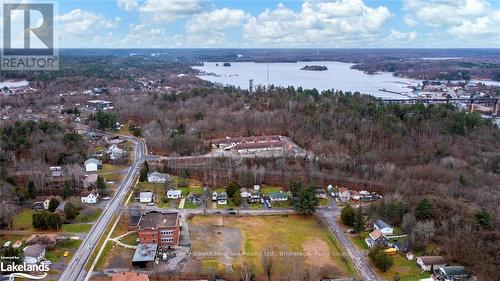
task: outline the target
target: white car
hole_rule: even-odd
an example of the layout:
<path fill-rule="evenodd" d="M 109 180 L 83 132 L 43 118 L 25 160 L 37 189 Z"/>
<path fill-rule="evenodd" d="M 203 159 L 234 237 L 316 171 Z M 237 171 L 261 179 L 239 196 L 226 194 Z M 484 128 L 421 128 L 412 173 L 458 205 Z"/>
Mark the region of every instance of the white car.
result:
<path fill-rule="evenodd" d="M 153 206 L 156 204 L 152 202 L 150 202 L 146 204 L 149 206 Z"/>
<path fill-rule="evenodd" d="M 108 196 L 104 197 L 101 199 L 106 200 L 110 200 L 110 197 Z"/>
<path fill-rule="evenodd" d="M 52 262 L 48 260 L 44 260 L 39 263 L 41 264 L 44 265 L 42 264 L 47 264 L 47 266 L 49 266 L 53 263 Z"/>

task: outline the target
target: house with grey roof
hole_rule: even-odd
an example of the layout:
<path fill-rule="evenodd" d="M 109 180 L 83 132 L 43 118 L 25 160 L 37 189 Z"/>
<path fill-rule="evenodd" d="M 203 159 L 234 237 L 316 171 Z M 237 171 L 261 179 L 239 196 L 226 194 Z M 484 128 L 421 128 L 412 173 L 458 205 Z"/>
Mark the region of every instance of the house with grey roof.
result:
<path fill-rule="evenodd" d="M 374 223 L 374 228 L 380 231 L 382 234 L 387 235 L 392 235 L 394 231 L 394 228 L 380 219 L 377 219 Z"/>

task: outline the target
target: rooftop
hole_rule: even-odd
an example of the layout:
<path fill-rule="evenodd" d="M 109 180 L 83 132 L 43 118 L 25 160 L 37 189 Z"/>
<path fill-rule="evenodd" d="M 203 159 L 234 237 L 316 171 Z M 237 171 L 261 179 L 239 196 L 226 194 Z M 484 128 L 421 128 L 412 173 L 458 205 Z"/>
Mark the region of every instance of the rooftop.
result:
<path fill-rule="evenodd" d="M 382 220 L 381 219 L 377 219 L 374 223 L 378 228 L 392 228 L 391 226 L 386 223 Z"/>
<path fill-rule="evenodd" d="M 24 249 L 24 256 L 35 257 L 37 257 L 41 255 L 45 250 L 45 246 L 41 244 L 36 244 L 28 246 Z"/>
<path fill-rule="evenodd" d="M 422 256 L 421 255 L 420 260 L 422 260 L 423 264 L 428 265 L 433 265 L 442 264 L 440 265 L 446 264 L 445 259 L 441 256 Z"/>
<path fill-rule="evenodd" d="M 154 261 L 156 256 L 158 245 L 159 244 L 153 243 L 149 244 L 138 244 L 132 260 L 134 262 L 147 262 Z"/>
<path fill-rule="evenodd" d="M 147 228 L 170 227 L 178 226 L 178 213 L 175 212 L 171 213 L 155 211 L 150 211 L 143 214 L 139 222 L 139 228 L 142 229 Z"/>

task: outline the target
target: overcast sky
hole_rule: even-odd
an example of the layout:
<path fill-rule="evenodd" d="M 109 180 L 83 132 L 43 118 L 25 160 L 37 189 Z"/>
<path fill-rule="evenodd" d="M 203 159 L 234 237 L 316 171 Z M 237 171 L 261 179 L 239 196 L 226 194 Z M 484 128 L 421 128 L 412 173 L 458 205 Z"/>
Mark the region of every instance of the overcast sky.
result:
<path fill-rule="evenodd" d="M 431 47 L 500 47 L 500 0 L 339 0 L 323 1 L 319 0 L 289 1 L 245 0 L 222 1 L 200 0 L 130 0 L 76 1 L 58 1 L 57 32 L 59 47 L 66 48 L 97 47 L 102 48 L 165 47 L 324 47 L 329 48 L 352 47 Z"/>

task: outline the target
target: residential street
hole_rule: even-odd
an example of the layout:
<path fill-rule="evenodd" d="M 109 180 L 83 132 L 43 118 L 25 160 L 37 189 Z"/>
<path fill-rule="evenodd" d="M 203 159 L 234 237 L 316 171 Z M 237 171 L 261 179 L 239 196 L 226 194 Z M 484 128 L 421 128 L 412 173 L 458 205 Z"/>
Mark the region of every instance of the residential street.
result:
<path fill-rule="evenodd" d="M 134 160 L 125 177 L 118 188 L 115 194 L 103 212 L 100 218 L 95 223 L 80 247 L 77 251 L 65 270 L 59 280 L 70 281 L 84 280 L 85 276 L 85 266 L 94 249 L 95 249 L 107 226 L 116 212 L 119 206 L 123 201 L 124 197 L 132 186 L 144 160 L 145 150 L 145 145 L 142 140 L 126 136 L 121 136 L 135 144 L 135 151 Z"/>
<path fill-rule="evenodd" d="M 357 269 L 359 273 L 362 280 L 370 281 L 374 280 L 383 280 L 385 279 L 378 278 L 369 264 L 366 255 L 355 246 L 344 231 L 337 222 L 337 218 L 340 214 L 340 210 L 337 205 L 334 199 L 329 199 L 329 208 L 322 208 L 318 210 L 318 215 L 322 217 L 325 220 L 335 236 L 346 252 L 350 257 Z"/>

